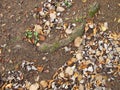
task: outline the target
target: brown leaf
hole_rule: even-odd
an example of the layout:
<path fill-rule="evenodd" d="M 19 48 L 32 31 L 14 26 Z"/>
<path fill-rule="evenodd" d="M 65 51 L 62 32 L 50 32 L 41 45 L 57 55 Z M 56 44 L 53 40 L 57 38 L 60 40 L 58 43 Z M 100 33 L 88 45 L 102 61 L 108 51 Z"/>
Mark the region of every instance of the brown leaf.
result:
<path fill-rule="evenodd" d="M 44 80 L 43 79 L 40 83 L 40 85 L 44 88 L 46 88 L 48 86 L 48 82 Z"/>
<path fill-rule="evenodd" d="M 82 42 L 82 38 L 78 37 L 74 40 L 74 45 L 75 47 L 79 47 Z"/>
<path fill-rule="evenodd" d="M 76 58 L 71 58 L 71 59 L 67 61 L 67 65 L 69 66 L 72 65 L 75 61 L 76 63 Z"/>
<path fill-rule="evenodd" d="M 39 72 L 42 72 L 44 68 L 43 66 L 38 66 L 37 69 Z"/>
<path fill-rule="evenodd" d="M 45 41 L 45 36 L 41 35 L 39 37 L 40 41 Z"/>

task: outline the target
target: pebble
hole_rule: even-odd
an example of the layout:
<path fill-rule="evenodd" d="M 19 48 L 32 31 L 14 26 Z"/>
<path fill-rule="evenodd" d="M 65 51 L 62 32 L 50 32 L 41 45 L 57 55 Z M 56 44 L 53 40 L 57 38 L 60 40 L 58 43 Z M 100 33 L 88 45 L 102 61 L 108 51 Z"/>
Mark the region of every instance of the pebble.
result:
<path fill-rule="evenodd" d="M 58 6 L 56 10 L 56 11 L 61 12 L 65 11 L 66 10 L 62 7 Z"/>

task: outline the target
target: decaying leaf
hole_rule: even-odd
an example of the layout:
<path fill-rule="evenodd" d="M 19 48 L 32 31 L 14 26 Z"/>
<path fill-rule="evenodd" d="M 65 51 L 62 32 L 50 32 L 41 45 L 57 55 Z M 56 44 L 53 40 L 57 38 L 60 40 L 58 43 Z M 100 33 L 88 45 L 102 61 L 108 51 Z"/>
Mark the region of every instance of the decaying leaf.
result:
<path fill-rule="evenodd" d="M 82 42 L 82 38 L 81 37 L 77 37 L 74 41 L 74 45 L 75 47 L 79 47 Z"/>
<path fill-rule="evenodd" d="M 102 23 L 100 23 L 100 30 L 104 32 L 105 31 L 108 29 L 108 23 L 106 22 Z"/>
<path fill-rule="evenodd" d="M 83 3 L 84 1 L 84 3 L 88 1 L 86 0 L 82 0 Z"/>
<path fill-rule="evenodd" d="M 40 83 L 40 85 L 44 88 L 46 88 L 48 86 L 48 82 L 44 80 L 43 79 Z"/>
<path fill-rule="evenodd" d="M 42 72 L 44 68 L 43 66 L 38 66 L 37 69 L 39 72 Z"/>
<path fill-rule="evenodd" d="M 36 24 L 34 30 L 32 30 L 40 34 L 43 34 L 42 29 L 42 27 L 41 26 Z"/>
<path fill-rule="evenodd" d="M 39 86 L 39 84 L 37 83 L 35 83 L 31 85 L 29 89 L 30 90 L 38 90 Z"/>
<path fill-rule="evenodd" d="M 67 65 L 69 66 L 72 65 L 75 61 L 76 63 L 76 58 L 71 58 L 71 59 L 67 61 Z"/>
<path fill-rule="evenodd" d="M 111 38 L 116 39 L 114 40 L 120 39 L 120 34 L 119 33 L 117 34 L 116 32 L 112 32 L 109 36 L 109 38 Z"/>

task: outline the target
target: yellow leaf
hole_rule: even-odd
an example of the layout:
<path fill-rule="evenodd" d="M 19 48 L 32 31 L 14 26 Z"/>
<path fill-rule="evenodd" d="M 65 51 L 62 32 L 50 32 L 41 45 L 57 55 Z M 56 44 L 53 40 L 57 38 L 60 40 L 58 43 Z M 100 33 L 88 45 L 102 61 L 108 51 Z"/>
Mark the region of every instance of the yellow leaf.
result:
<path fill-rule="evenodd" d="M 81 1 L 85 3 L 87 1 L 88 0 L 83 0 Z"/>
<path fill-rule="evenodd" d="M 118 19 L 118 23 L 120 23 L 120 19 Z"/>

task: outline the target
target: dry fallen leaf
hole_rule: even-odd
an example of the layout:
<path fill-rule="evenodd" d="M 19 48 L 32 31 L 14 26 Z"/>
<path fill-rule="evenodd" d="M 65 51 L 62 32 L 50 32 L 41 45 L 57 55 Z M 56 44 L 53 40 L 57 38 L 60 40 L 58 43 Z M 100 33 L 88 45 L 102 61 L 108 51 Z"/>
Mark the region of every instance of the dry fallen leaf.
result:
<path fill-rule="evenodd" d="M 66 10 L 62 7 L 58 6 L 56 10 L 56 11 L 61 12 L 65 11 Z"/>
<path fill-rule="evenodd" d="M 120 23 L 120 17 L 118 20 L 118 23 Z"/>
<path fill-rule="evenodd" d="M 42 27 L 41 26 L 36 24 L 34 30 L 32 31 L 35 31 L 40 34 L 43 34 L 42 29 Z"/>
<path fill-rule="evenodd" d="M 71 58 L 71 59 L 67 61 L 67 65 L 69 66 L 72 65 L 75 61 L 76 63 L 76 58 Z"/>
<path fill-rule="evenodd" d="M 96 35 L 97 31 L 97 29 L 95 27 L 93 30 L 94 37 Z"/>
<path fill-rule="evenodd" d="M 11 82 L 9 85 L 8 83 L 5 87 L 5 89 L 11 89 L 13 84 Z"/>
<path fill-rule="evenodd" d="M 44 88 L 46 88 L 48 86 L 48 82 L 44 80 L 43 79 L 40 83 L 40 85 Z"/>
<path fill-rule="evenodd" d="M 116 40 L 120 38 L 120 34 L 119 33 L 117 34 L 116 32 L 112 32 L 109 36 L 109 38 L 115 39 Z"/>
<path fill-rule="evenodd" d="M 83 3 L 84 1 L 84 3 L 88 1 L 86 0 L 82 0 Z"/>
<path fill-rule="evenodd" d="M 45 36 L 41 35 L 39 37 L 40 42 L 41 41 L 45 41 Z"/>
<path fill-rule="evenodd" d="M 102 23 L 100 23 L 100 28 L 102 32 L 103 30 L 103 32 L 107 30 L 108 28 L 108 23 L 106 22 Z"/>
<path fill-rule="evenodd" d="M 73 67 L 67 67 L 65 71 L 65 73 L 69 75 L 73 75 L 74 71 L 72 68 Z"/>
<path fill-rule="evenodd" d="M 39 84 L 37 83 L 35 83 L 31 85 L 29 89 L 30 90 L 38 90 L 39 86 Z"/>
<path fill-rule="evenodd" d="M 2 53 L 2 49 L 0 49 L 0 55 Z"/>
<path fill-rule="evenodd" d="M 82 42 L 82 38 L 78 37 L 74 40 L 74 45 L 75 47 L 79 47 Z"/>
<path fill-rule="evenodd" d="M 38 66 L 37 69 L 39 72 L 42 72 L 44 68 L 43 66 Z"/>

